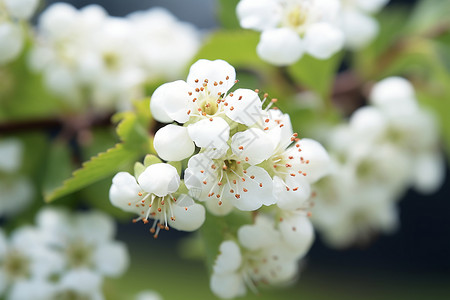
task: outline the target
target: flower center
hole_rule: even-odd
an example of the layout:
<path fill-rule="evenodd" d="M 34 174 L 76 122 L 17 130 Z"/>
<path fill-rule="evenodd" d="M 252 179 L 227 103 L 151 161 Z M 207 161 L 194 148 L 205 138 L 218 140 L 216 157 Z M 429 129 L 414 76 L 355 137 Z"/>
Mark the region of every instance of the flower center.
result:
<path fill-rule="evenodd" d="M 287 21 L 290 26 L 294 28 L 297 28 L 301 26 L 305 23 L 307 19 L 307 15 L 308 11 L 299 6 L 296 6 L 296 7 L 289 11 L 287 15 Z"/>
<path fill-rule="evenodd" d="M 28 276 L 30 271 L 29 268 L 30 262 L 28 258 L 17 252 L 11 252 L 6 258 L 4 267 L 5 267 L 6 274 L 11 278 L 23 278 Z"/>
<path fill-rule="evenodd" d="M 68 247 L 67 252 L 67 256 L 69 260 L 69 265 L 73 267 L 87 266 L 91 265 L 92 261 L 91 262 L 92 254 L 93 250 L 91 246 L 86 245 L 85 243 L 81 241 L 76 241 L 78 242 L 74 243 Z"/>
<path fill-rule="evenodd" d="M 217 97 L 213 97 L 206 88 L 205 89 L 199 97 L 199 107 L 203 113 L 204 112 L 207 115 L 214 115 L 218 110 L 219 106 L 217 102 Z"/>

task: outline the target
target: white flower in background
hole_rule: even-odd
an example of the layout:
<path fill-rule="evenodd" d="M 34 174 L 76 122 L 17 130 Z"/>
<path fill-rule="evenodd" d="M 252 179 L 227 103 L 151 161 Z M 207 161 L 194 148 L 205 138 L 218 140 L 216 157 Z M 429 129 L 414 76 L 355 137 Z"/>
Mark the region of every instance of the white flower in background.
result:
<path fill-rule="evenodd" d="M 13 61 L 21 52 L 24 44 L 25 34 L 21 24 L 28 20 L 34 13 L 40 0 L 0 0 L 0 65 Z"/>
<path fill-rule="evenodd" d="M 342 4 L 342 10 L 339 15 L 340 19 L 339 23 L 345 36 L 345 42 L 347 47 L 354 50 L 360 49 L 370 43 L 378 33 L 379 29 L 379 26 L 377 22 L 372 16 L 383 8 L 390 0 L 341 0 Z"/>
<path fill-rule="evenodd" d="M 51 208 L 46 208 L 39 212 L 36 220 L 38 228 L 42 231 L 46 245 L 50 248 L 61 253 L 64 259 L 64 266 L 66 271 L 71 270 L 87 269 L 92 272 L 101 276 L 109 276 L 116 277 L 122 275 L 128 266 L 128 255 L 127 250 L 124 244 L 113 240 L 115 229 L 113 220 L 105 214 L 98 212 L 89 212 L 70 215 L 68 211 Z"/>
<path fill-rule="evenodd" d="M 30 65 L 35 71 L 43 72 L 46 84 L 51 91 L 64 99 L 72 101 L 74 105 L 82 105 L 84 100 L 98 109 L 113 108 L 124 109 L 130 105 L 130 100 L 144 96 L 146 83 L 162 78 L 178 77 L 197 50 L 199 43 L 199 36 L 193 27 L 177 21 L 169 12 L 162 9 L 153 9 L 146 12 L 139 12 L 123 18 L 109 16 L 103 8 L 97 5 L 90 5 L 78 10 L 68 4 L 56 3 L 47 8 L 39 18 L 37 30 L 37 43 L 30 57 Z"/>
<path fill-rule="evenodd" d="M 135 32 L 134 37 L 140 40 L 135 43 L 138 48 L 136 50 L 139 56 L 139 60 L 144 64 L 148 79 L 160 78 L 171 79 L 177 78 L 184 72 L 184 68 L 188 65 L 197 52 L 200 46 L 200 35 L 198 30 L 189 23 L 179 22 L 170 12 L 163 8 L 156 7 L 145 11 L 141 11 L 133 13 L 127 16 Z"/>
<path fill-rule="evenodd" d="M 14 215 L 20 212 L 33 200 L 34 192 L 34 188 L 32 182 L 27 177 L 17 174 L 22 164 L 23 146 L 19 139 L 5 139 L 0 141 L 0 217 Z"/>
<path fill-rule="evenodd" d="M 154 291 L 144 291 L 142 292 L 141 292 L 136 296 L 135 300 L 163 300 L 163 298 L 159 294 Z"/>
<path fill-rule="evenodd" d="M 250 126 L 256 123 L 262 109 L 262 103 L 257 93 L 247 89 L 240 89 L 228 94 L 230 88 L 235 84 L 236 74 L 234 68 L 226 62 L 221 60 L 212 61 L 200 60 L 192 65 L 186 82 L 180 80 L 162 85 L 154 92 L 150 106 L 153 115 L 159 122 L 169 122 L 176 121 L 180 123 L 185 123 L 186 128 L 180 128 L 174 125 L 168 125 L 157 132 L 155 136 L 154 145 L 159 156 L 166 160 L 180 160 L 191 156 L 194 150 L 193 141 L 198 147 L 216 149 L 221 152 L 227 148 L 227 143 L 230 136 L 230 123 L 234 122 L 245 125 Z M 186 147 L 173 147 L 174 143 L 178 143 L 178 139 Z"/>
<path fill-rule="evenodd" d="M 396 204 L 410 186 L 423 193 L 433 193 L 442 185 L 445 174 L 445 165 L 443 156 L 439 148 L 439 137 L 434 117 L 418 105 L 413 87 L 407 80 L 397 77 L 392 77 L 381 81 L 374 86 L 370 96 L 371 105 L 360 108 L 354 112 L 347 124 L 343 124 L 331 131 L 328 143 L 334 166 L 333 173 L 313 187 L 315 193 L 313 219 L 327 242 L 337 247 L 343 247 L 359 241 L 365 241 L 378 232 L 391 232 L 397 227 L 398 219 Z"/>
<path fill-rule="evenodd" d="M 43 242 L 43 236 L 41 232 L 35 228 L 27 227 L 23 227 L 13 232 L 8 241 L 1 230 L 0 233 L 0 296 L 9 289 L 14 289 L 15 285 L 27 280 L 46 280 L 51 276 L 58 274 L 63 269 L 63 258 L 58 252 L 48 248 Z"/>
<path fill-rule="evenodd" d="M 276 230 L 272 221 L 265 216 L 261 215 L 256 218 L 254 225 L 243 225 L 238 232 L 238 243 L 231 240 L 224 241 L 220 246 L 219 253 L 214 265 L 210 283 L 211 289 L 216 296 L 227 299 L 246 295 L 246 286 L 255 292 L 260 285 L 285 285 L 294 279 L 298 271 L 299 264 L 298 260 L 308 251 L 312 241 L 312 226 L 308 223 L 295 223 L 301 226 L 295 229 L 305 234 L 294 235 L 285 235 L 280 231 Z M 290 244 L 285 243 L 287 238 Z"/>
<path fill-rule="evenodd" d="M 344 35 L 336 23 L 340 9 L 340 2 L 335 0 L 242 0 L 237 5 L 237 15 L 243 28 L 261 31 L 261 38 L 257 48 L 258 55 L 264 60 L 272 64 L 281 66 L 293 64 L 302 57 L 305 52 L 319 59 L 327 59 L 342 48 L 344 43 Z"/>
<path fill-rule="evenodd" d="M 178 196 L 177 192 L 180 186 L 180 179 L 176 169 L 171 165 L 162 163 L 158 163 L 149 166 L 136 178 L 130 174 L 125 172 L 121 172 L 115 175 L 110 191 L 110 200 L 113 205 L 126 211 L 138 214 L 139 216 L 135 221 L 141 220 L 147 224 L 149 218 L 154 219 L 154 223 L 150 231 L 156 239 L 161 229 L 169 230 L 169 226 L 182 231 L 195 231 L 202 225 L 205 219 L 205 210 L 203 206 L 194 202 L 189 196 L 182 194 Z"/>

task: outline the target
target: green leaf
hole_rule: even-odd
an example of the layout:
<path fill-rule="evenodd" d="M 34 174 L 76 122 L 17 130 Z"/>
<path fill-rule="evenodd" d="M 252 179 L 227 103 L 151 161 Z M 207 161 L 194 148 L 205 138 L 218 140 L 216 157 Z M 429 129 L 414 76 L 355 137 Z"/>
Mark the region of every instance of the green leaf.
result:
<path fill-rule="evenodd" d="M 146 167 L 141 163 L 140 162 L 136 162 L 134 166 L 134 174 L 135 178 L 138 178 L 144 171 Z"/>
<path fill-rule="evenodd" d="M 287 69 L 288 73 L 298 82 L 311 89 L 323 98 L 328 98 L 332 87 L 335 74 L 342 60 L 342 53 L 338 53 L 326 60 L 321 60 L 314 58 L 310 55 L 306 55 L 303 57 L 296 63 Z"/>
<path fill-rule="evenodd" d="M 176 168 L 179 175 L 181 176 L 182 166 L 182 162 L 180 161 L 170 161 L 172 162 L 167 162 L 171 165 Z"/>
<path fill-rule="evenodd" d="M 148 154 L 144 159 L 144 166 L 147 167 L 154 164 L 163 162 L 160 159 L 154 155 L 150 154 Z"/>
<path fill-rule="evenodd" d="M 126 147 L 122 142 L 114 147 L 92 158 L 88 162 L 83 163 L 82 167 L 74 172 L 71 177 L 63 182 L 63 185 L 45 194 L 45 200 L 49 202 L 53 201 L 60 197 L 64 196 L 88 186 L 120 170 L 134 161 L 140 156 L 140 152 Z"/>

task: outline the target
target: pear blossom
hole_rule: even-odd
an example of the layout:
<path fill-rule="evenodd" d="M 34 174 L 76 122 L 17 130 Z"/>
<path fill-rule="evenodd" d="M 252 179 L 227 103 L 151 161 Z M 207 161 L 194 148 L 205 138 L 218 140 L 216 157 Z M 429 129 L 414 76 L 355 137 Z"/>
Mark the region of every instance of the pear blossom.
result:
<path fill-rule="evenodd" d="M 98 109 L 128 109 L 131 99 L 144 97 L 145 84 L 163 78 L 170 79 L 179 76 L 197 50 L 200 40 L 199 35 L 193 26 L 177 21 L 168 11 L 158 8 L 142 12 L 137 12 L 122 18 L 109 16 L 103 8 L 97 5 L 90 5 L 78 10 L 66 3 L 57 3 L 48 7 L 39 18 L 37 29 L 37 43 L 30 56 L 30 66 L 37 72 L 43 72 L 45 82 L 50 91 L 76 106 L 90 105 Z M 183 47 L 177 47 L 178 43 L 184 43 Z"/>
<path fill-rule="evenodd" d="M 342 0 L 342 10 L 339 14 L 339 22 L 344 33 L 345 37 L 345 45 L 350 49 L 357 50 L 365 46 L 373 40 L 379 31 L 379 26 L 376 20 L 371 16 L 381 10 L 390 0 Z"/>
<path fill-rule="evenodd" d="M 149 218 L 155 219 L 150 231 L 157 238 L 161 229 L 169 230 L 169 226 L 182 231 L 195 231 L 202 225 L 205 219 L 205 210 L 203 206 L 194 202 L 191 197 L 184 194 L 177 196 L 180 185 L 180 179 L 176 169 L 172 165 L 161 163 L 157 163 L 147 167 L 137 178 L 126 172 L 120 172 L 114 176 L 112 185 L 109 194 L 111 203 L 120 209 L 140 215 L 135 221 L 141 220 L 147 224 Z"/>
<path fill-rule="evenodd" d="M 127 250 L 124 244 L 113 240 L 113 236 L 115 232 L 113 221 L 105 214 L 98 212 L 81 213 L 70 215 L 68 211 L 51 208 L 45 208 L 38 213 L 36 221 L 38 228 L 42 231 L 44 241 L 49 248 L 64 254 L 64 267 L 66 271 L 75 270 L 86 269 L 100 276 L 109 276 L 116 277 L 122 274 L 126 269 L 128 265 L 128 255 Z"/>
<path fill-rule="evenodd" d="M 235 83 L 236 75 L 234 68 L 223 60 L 208 61 L 202 59 L 192 65 L 186 82 L 180 80 L 164 84 L 153 93 L 150 105 L 153 115 L 158 121 L 165 122 L 175 121 L 185 124 L 186 129 L 181 129 L 173 125 L 168 125 L 156 133 L 154 144 L 159 156 L 167 160 L 180 160 L 191 156 L 194 143 L 199 147 L 215 149 L 220 152 L 227 148 L 227 142 L 230 136 L 230 123 L 234 122 L 248 126 L 255 124 L 257 120 L 256 116 L 262 111 L 262 103 L 257 93 L 247 89 L 241 89 L 228 93 L 230 89 Z M 172 147 L 173 143 L 179 140 L 184 147 Z"/>
<path fill-rule="evenodd" d="M 259 285 L 283 285 L 294 279 L 298 271 L 298 261 L 310 247 L 312 239 L 311 225 L 307 223 L 304 235 L 299 235 L 291 236 L 282 234 L 275 228 L 273 223 L 270 218 L 264 215 L 259 215 L 256 219 L 254 225 L 244 225 L 238 231 L 238 242 L 231 240 L 226 240 L 220 245 L 219 254 L 215 262 L 210 282 L 211 289 L 216 296 L 224 299 L 228 299 L 246 295 L 246 287 L 256 292 Z M 289 241 L 294 244 L 305 243 L 297 248 L 286 244 L 286 237 L 288 240 L 300 238 L 300 241 L 295 240 Z M 299 232 L 304 229 L 298 228 Z M 303 225 L 299 223 L 295 225 Z"/>
<path fill-rule="evenodd" d="M 20 24 L 30 19 L 38 6 L 39 0 L 1 0 L 0 3 L 0 65 L 8 63 L 14 60 L 21 52 L 23 48 L 25 36 L 25 32 Z"/>
<path fill-rule="evenodd" d="M 17 284 L 32 279 L 46 280 L 51 276 L 58 274 L 63 269 L 63 259 L 60 253 L 46 247 L 42 242 L 43 236 L 41 232 L 35 228 L 29 227 L 22 227 L 13 232 L 9 239 L 6 238 L 2 231 L 0 231 L 0 295 L 6 292 L 9 293 L 9 289 L 14 289 Z M 30 243 L 33 247 L 29 247 Z"/>
<path fill-rule="evenodd" d="M 344 247 L 360 241 L 367 241 L 375 232 L 392 232 L 398 225 L 397 201 L 402 197 L 408 188 L 412 187 L 423 193 L 433 193 L 441 186 L 445 175 L 445 165 L 443 156 L 439 148 L 439 138 L 434 116 L 419 106 L 411 83 L 401 77 L 390 77 L 375 84 L 369 97 L 370 105 L 360 108 L 353 113 L 348 122 L 332 130 L 327 142 L 331 153 L 333 170 L 330 176 L 313 185 L 314 203 L 313 220 L 326 241 L 336 247 Z"/>
<path fill-rule="evenodd" d="M 344 44 L 344 35 L 336 23 L 340 9 L 340 1 L 330 0 L 326 1 L 320 0 L 241 0 L 238 4 L 236 9 L 241 27 L 261 31 L 261 38 L 257 48 L 258 55 L 264 60 L 274 65 L 283 66 L 293 64 L 302 57 L 305 52 L 319 59 L 327 59 L 340 50 Z"/>

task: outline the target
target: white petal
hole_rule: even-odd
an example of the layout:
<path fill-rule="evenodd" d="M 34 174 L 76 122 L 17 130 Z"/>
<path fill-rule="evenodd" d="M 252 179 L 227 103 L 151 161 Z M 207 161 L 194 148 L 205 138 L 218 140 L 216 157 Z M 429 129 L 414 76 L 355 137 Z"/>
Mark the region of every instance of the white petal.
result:
<path fill-rule="evenodd" d="M 420 192 L 426 194 L 430 194 L 436 192 L 442 185 L 444 181 L 445 177 L 445 161 L 440 153 L 432 153 L 425 153 L 418 156 L 415 161 L 415 169 L 413 172 L 414 188 Z"/>
<path fill-rule="evenodd" d="M 259 44 L 257 46 L 257 53 L 262 59 L 276 66 L 282 66 L 291 65 L 301 58 L 304 52 L 304 43 L 296 32 L 288 28 L 279 28 L 277 29 L 270 29 L 262 32 Z"/>
<path fill-rule="evenodd" d="M 14 17 L 20 19 L 29 19 L 34 13 L 39 3 L 39 0 L 4 0 L 4 2 L 9 13 Z"/>
<path fill-rule="evenodd" d="M 278 207 L 284 210 L 293 210 L 305 207 L 305 201 L 309 199 L 311 193 L 311 189 L 309 184 L 302 176 L 298 175 L 294 178 L 289 176 L 283 181 L 279 176 L 275 176 L 273 180 L 273 194 L 276 199 Z"/>
<path fill-rule="evenodd" d="M 319 59 L 327 59 L 340 50 L 341 50 L 344 44 L 344 36 L 342 32 L 336 27 L 327 23 L 317 23 L 310 26 L 307 30 L 305 34 L 304 40 L 306 52 L 315 57 Z"/>
<path fill-rule="evenodd" d="M 61 3 L 55 3 L 51 5 L 40 15 L 39 20 L 39 27 L 43 33 L 56 39 L 60 39 L 67 35 L 68 30 L 78 22 L 78 11 L 72 6 L 66 3 L 59 2 Z"/>
<path fill-rule="evenodd" d="M 299 257 L 303 256 L 307 253 L 311 246 L 314 239 L 314 230 L 312 225 L 308 217 L 301 215 L 294 215 L 290 217 L 285 217 L 279 224 L 279 228 L 284 240 L 294 249 Z"/>
<path fill-rule="evenodd" d="M 130 174 L 126 172 L 120 172 L 115 175 L 112 181 L 113 182 L 109 192 L 109 196 L 110 200 L 113 205 L 126 211 L 134 211 L 133 207 L 129 206 L 129 203 L 135 203 L 141 199 L 138 193 L 142 192 L 142 190 L 136 181 L 135 177 Z"/>
<path fill-rule="evenodd" d="M 241 27 L 248 29 L 252 29 L 261 31 L 272 28 L 276 27 L 280 21 L 281 17 L 281 7 L 276 1 L 270 0 L 241 0 L 236 7 L 236 11 Z"/>
<path fill-rule="evenodd" d="M 125 244 L 118 242 L 110 242 L 108 243 L 104 243 L 100 245 L 95 249 L 94 258 L 94 262 L 96 267 L 96 271 L 103 275 L 116 277 L 122 275 L 126 270 L 128 268 L 129 262 L 128 252 Z"/>
<path fill-rule="evenodd" d="M 206 202 L 206 207 L 210 213 L 216 216 L 224 216 L 228 214 L 232 211 L 234 207 L 231 201 L 223 201 L 225 199 L 222 199 L 221 205 L 219 205 L 219 201 L 220 200 L 215 197 L 210 197 Z"/>
<path fill-rule="evenodd" d="M 250 128 L 248 130 L 234 134 L 232 138 L 231 147 L 234 154 L 240 159 L 252 165 L 256 165 L 268 159 L 273 153 L 276 145 L 273 142 L 261 129 L 255 128 Z"/>
<path fill-rule="evenodd" d="M 39 300 L 44 300 L 53 299 L 56 291 L 56 286 L 48 281 L 35 279 L 19 281 L 13 285 L 11 289 L 8 294 L 8 300 L 24 300 L 28 299 Z M 2 284 L 0 279 L 0 285 Z"/>
<path fill-rule="evenodd" d="M 253 225 L 244 225 L 239 228 L 238 233 L 238 238 L 241 245 L 246 248 L 250 250 L 256 250 L 261 249 L 273 243 L 273 236 L 272 232 L 268 229 L 264 227 Z"/>
<path fill-rule="evenodd" d="M 168 164 L 161 163 L 157 163 L 149 166 L 145 169 L 143 173 L 139 176 L 138 181 L 143 190 L 149 193 L 155 194 L 156 196 L 163 197 L 178 190 L 180 183 L 180 178 L 176 168 Z"/>
<path fill-rule="evenodd" d="M 224 199 L 231 201 L 236 208 L 243 211 L 253 211 L 259 208 L 263 205 L 269 206 L 275 203 L 275 199 L 272 194 L 273 183 L 269 174 L 262 168 L 256 166 L 252 166 L 246 169 L 247 173 L 246 174 L 245 181 L 239 180 L 237 184 L 227 183 L 224 189 Z M 233 188 L 234 193 L 229 192 Z M 236 194 L 241 195 L 237 198 Z M 254 175 L 254 179 L 250 178 Z"/>
<path fill-rule="evenodd" d="M 180 161 L 192 155 L 195 149 L 194 144 L 189 135 L 186 127 L 169 124 L 162 128 L 157 131 L 154 137 L 154 147 L 159 156 L 163 159 L 167 161 Z"/>
<path fill-rule="evenodd" d="M 8 173 L 16 171 L 20 167 L 22 160 L 23 148 L 22 144 L 19 140 L 15 139 L 6 139 L 0 141 L 0 170 L 4 172 L 8 172 Z"/>
<path fill-rule="evenodd" d="M 233 272 L 237 271 L 241 265 L 242 261 L 242 258 L 239 246 L 233 241 L 229 240 L 221 243 L 219 250 L 219 254 L 215 262 L 213 267 L 214 273 L 221 274 Z"/>
<path fill-rule="evenodd" d="M 178 230 L 187 231 L 194 231 L 200 228 L 205 220 L 205 209 L 202 205 L 195 203 L 189 196 L 185 195 L 181 195 L 177 200 L 176 205 L 173 206 L 173 213 L 175 217 L 175 220 L 169 220 L 170 226 Z"/>
<path fill-rule="evenodd" d="M 211 119 L 204 119 L 198 122 L 188 125 L 187 129 L 190 137 L 195 143 L 198 147 L 207 148 L 221 148 L 227 147 L 227 143 L 229 138 L 230 130 L 230 126 L 225 120 L 220 117 L 216 117 Z"/>
<path fill-rule="evenodd" d="M 366 143 L 373 142 L 378 138 L 385 134 L 388 126 L 388 121 L 383 111 L 376 107 L 370 106 L 365 106 L 358 109 L 354 112 L 350 118 L 349 123 L 350 126 L 355 139 L 363 141 L 366 141 Z"/>
<path fill-rule="evenodd" d="M 23 41 L 22 32 L 21 28 L 17 25 L 10 23 L 4 23 L 0 25 L 0 65 L 11 61 L 17 57 L 20 53 L 22 49 L 23 45 Z"/>
<path fill-rule="evenodd" d="M 143 291 L 145 292 L 141 292 L 136 296 L 135 300 L 163 300 L 163 298 L 157 293 L 153 291 Z"/>
<path fill-rule="evenodd" d="M 151 106 L 152 113 L 157 120 L 161 122 L 169 122 L 174 120 L 180 123 L 184 123 L 189 120 L 188 112 L 190 109 L 191 102 L 194 97 L 190 96 L 189 93 L 193 93 L 194 91 L 191 86 L 181 80 L 176 81 L 164 84 L 157 88 L 152 96 L 150 104 Z"/>
<path fill-rule="evenodd" d="M 207 79 L 208 83 L 207 88 L 210 93 L 215 96 L 219 94 L 226 94 L 229 89 L 234 85 L 236 77 L 236 73 L 234 68 L 228 63 L 226 61 L 220 60 L 211 61 L 203 59 L 200 59 L 191 66 L 187 79 L 187 83 L 191 86 L 195 88 L 201 88 Z M 222 82 L 222 84 L 213 85 L 216 81 L 218 83 Z"/>
<path fill-rule="evenodd" d="M 383 108 L 398 105 L 402 107 L 416 107 L 416 104 L 414 88 L 411 83 L 407 80 L 403 78 L 399 77 L 389 77 L 375 84 L 372 89 L 370 97 L 370 100 L 372 104 Z"/>
<path fill-rule="evenodd" d="M 375 13 L 382 9 L 389 1 L 390 0 L 356 0 L 356 4 L 358 7 L 359 8 L 366 12 L 371 13 Z"/>
<path fill-rule="evenodd" d="M 77 230 L 80 237 L 89 243 L 101 243 L 112 239 L 115 233 L 116 229 L 115 224 L 112 218 L 108 215 L 99 211 L 93 211 L 88 213 L 80 213 L 75 216 L 74 229 Z"/>
<path fill-rule="evenodd" d="M 243 279 L 241 275 L 234 273 L 229 274 L 212 274 L 210 282 L 210 287 L 213 293 L 218 297 L 225 299 L 231 299 L 236 297 L 245 295 L 245 287 Z"/>
<path fill-rule="evenodd" d="M 227 108 L 226 115 L 231 119 L 236 122 L 250 126 L 256 123 L 262 118 L 263 114 L 262 107 L 262 103 L 257 93 L 252 90 L 246 89 L 239 89 L 233 92 L 233 96 L 228 95 L 225 100 L 228 104 L 226 107 Z"/>
<path fill-rule="evenodd" d="M 78 293 L 82 295 L 88 295 L 90 296 L 95 293 L 101 288 L 102 280 L 101 276 L 89 270 L 83 269 L 75 269 L 77 270 L 72 270 L 66 273 L 62 277 L 60 281 L 60 288 L 64 290 L 71 290 Z"/>
<path fill-rule="evenodd" d="M 345 39 L 346 46 L 352 49 L 356 50 L 362 48 L 370 43 L 374 39 L 378 32 L 379 28 L 378 24 L 375 19 L 371 17 L 356 10 L 347 10 L 342 12 L 342 29 L 345 35 Z"/>
<path fill-rule="evenodd" d="M 330 158 L 326 150 L 321 144 L 316 141 L 311 139 L 303 138 L 296 144 L 300 145 L 301 152 L 297 152 L 298 147 L 292 147 L 293 153 L 291 152 L 294 157 L 298 156 L 303 157 L 304 161 L 309 161 L 309 163 L 301 163 L 298 167 L 302 172 L 307 174 L 305 177 L 308 182 L 313 183 L 317 181 L 321 178 L 329 173 L 331 164 Z"/>

